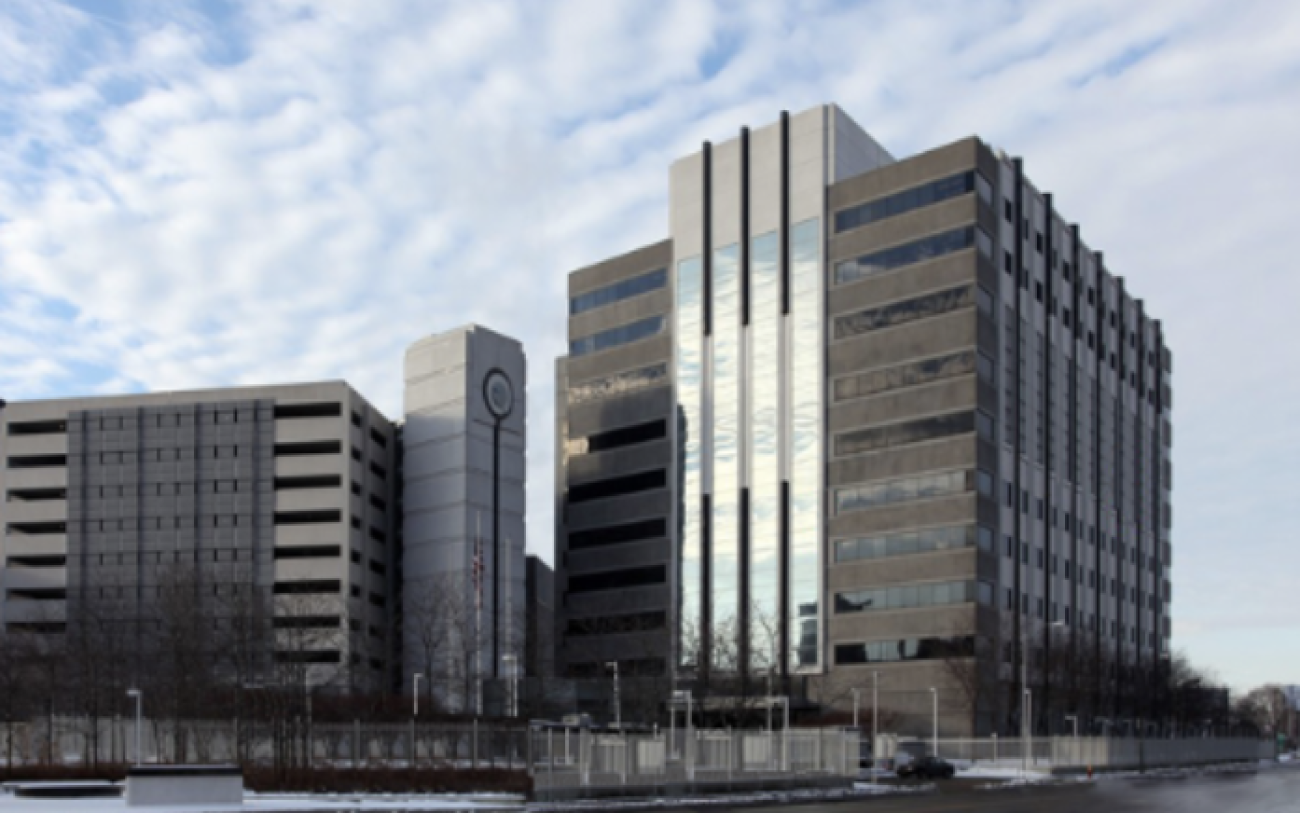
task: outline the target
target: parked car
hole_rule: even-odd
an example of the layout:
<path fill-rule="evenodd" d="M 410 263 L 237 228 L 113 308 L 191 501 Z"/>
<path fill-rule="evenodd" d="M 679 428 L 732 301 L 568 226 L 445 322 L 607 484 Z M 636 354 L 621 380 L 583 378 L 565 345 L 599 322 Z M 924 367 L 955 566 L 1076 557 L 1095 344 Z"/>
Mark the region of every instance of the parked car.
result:
<path fill-rule="evenodd" d="M 940 758 L 932 756 L 921 756 L 899 765 L 895 773 L 901 778 L 947 779 L 954 777 L 955 769 L 952 764 Z"/>

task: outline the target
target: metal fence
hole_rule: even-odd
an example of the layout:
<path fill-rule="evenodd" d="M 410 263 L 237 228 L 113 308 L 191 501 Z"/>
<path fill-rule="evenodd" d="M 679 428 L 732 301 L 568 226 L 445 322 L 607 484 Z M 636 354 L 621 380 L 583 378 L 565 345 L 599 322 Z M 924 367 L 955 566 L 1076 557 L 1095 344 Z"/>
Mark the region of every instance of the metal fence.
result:
<path fill-rule="evenodd" d="M 774 731 L 690 730 L 649 734 L 601 733 L 578 729 L 535 730 L 530 736 L 530 770 L 537 790 L 722 782 L 757 782 L 798 778 L 839 778 L 855 776 L 858 771 L 858 734 L 838 728 Z"/>
<path fill-rule="evenodd" d="M 0 727 L 0 765 L 12 754 L 14 765 L 112 763 L 227 762 L 304 765 L 375 766 L 410 765 L 413 756 L 417 764 L 444 767 L 485 767 L 524 770 L 527 766 L 527 729 L 515 721 L 378 723 L 357 720 L 349 723 L 314 723 L 299 719 L 267 721 L 231 720 L 168 720 L 144 718 L 140 727 L 140 755 L 136 755 L 136 727 L 134 719 L 112 718 L 96 720 L 57 717 Z"/>
<path fill-rule="evenodd" d="M 940 757 L 951 761 L 1010 766 L 1023 766 L 1039 770 L 1109 769 L 1191 765 L 1269 759 L 1276 756 L 1273 741 L 1249 738 L 1114 738 L 1092 737 L 1045 737 L 1028 739 L 991 737 L 978 739 L 939 739 L 937 752 Z M 899 750 L 917 755 L 935 751 L 932 740 L 914 740 L 902 741 L 882 736 L 879 748 L 881 760 L 893 760 Z"/>

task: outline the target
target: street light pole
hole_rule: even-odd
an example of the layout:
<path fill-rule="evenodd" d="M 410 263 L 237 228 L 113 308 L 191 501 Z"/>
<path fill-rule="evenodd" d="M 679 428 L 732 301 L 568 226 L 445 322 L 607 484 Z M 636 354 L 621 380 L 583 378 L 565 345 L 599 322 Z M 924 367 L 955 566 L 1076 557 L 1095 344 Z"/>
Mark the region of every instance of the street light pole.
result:
<path fill-rule="evenodd" d="M 853 713 L 852 724 L 855 731 L 859 729 L 859 689 L 856 687 L 852 687 L 851 691 L 853 699 Z"/>
<path fill-rule="evenodd" d="M 938 748 L 938 717 L 937 688 L 931 687 L 930 691 L 932 695 L 933 715 L 932 740 L 932 750 L 935 757 L 939 757 Z"/>
<path fill-rule="evenodd" d="M 419 699 L 419 683 L 424 677 L 423 673 L 417 672 L 413 674 L 413 719 L 418 717 Z"/>
<path fill-rule="evenodd" d="M 607 667 L 613 669 L 613 701 L 617 728 L 622 732 L 621 721 L 621 706 L 619 692 L 619 665 L 617 661 L 606 662 Z"/>
<path fill-rule="evenodd" d="M 873 671 L 873 696 L 872 719 L 872 740 L 871 747 L 872 783 L 877 784 L 877 753 L 876 753 L 878 733 L 878 679 L 879 675 L 878 671 Z"/>
<path fill-rule="evenodd" d="M 136 764 L 139 765 L 143 764 L 142 746 L 141 734 L 142 730 L 142 710 L 143 694 L 141 690 L 136 688 L 132 688 L 127 690 L 127 695 L 135 699 L 136 711 L 135 742 L 135 750 Z"/>

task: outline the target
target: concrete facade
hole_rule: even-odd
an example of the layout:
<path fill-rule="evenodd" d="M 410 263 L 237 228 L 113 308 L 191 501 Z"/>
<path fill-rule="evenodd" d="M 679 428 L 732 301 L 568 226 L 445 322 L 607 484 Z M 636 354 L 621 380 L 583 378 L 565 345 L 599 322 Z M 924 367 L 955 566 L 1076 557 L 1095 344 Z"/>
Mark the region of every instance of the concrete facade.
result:
<path fill-rule="evenodd" d="M 161 602 L 169 587 L 184 582 L 214 618 L 256 595 L 274 602 L 277 630 L 290 624 L 295 633 L 275 632 L 275 650 L 258 669 L 298 662 L 312 685 L 387 687 L 397 667 L 389 597 L 395 594 L 395 430 L 393 424 L 341 381 L 307 384 L 10 403 L 0 414 L 0 519 L 5 529 L 0 541 L 0 618 L 7 629 L 61 634 L 86 610 L 110 607 L 124 619 L 147 619 L 167 610 Z"/>
<path fill-rule="evenodd" d="M 502 656 L 510 654 L 522 661 L 525 647 L 524 609 L 526 605 L 525 532 L 526 418 L 526 358 L 519 342 L 475 324 L 417 341 L 406 352 L 403 446 L 403 554 L 404 602 L 412 606 L 453 593 L 459 600 L 437 604 L 432 613 L 452 625 L 451 637 L 477 636 L 478 647 L 451 644 L 445 653 L 422 652 L 414 614 L 408 611 L 406 681 L 417 671 L 433 669 L 435 685 L 462 685 L 480 675 L 487 680 L 505 675 Z M 514 396 L 504 416 L 490 410 L 484 385 L 494 374 L 504 375 Z M 451 706 L 463 706 L 471 700 L 464 693 L 443 699 Z M 476 649 L 464 663 L 449 654 Z M 481 569 L 478 581 L 475 574 L 476 550 Z"/>
<path fill-rule="evenodd" d="M 1025 175 L 1020 164 L 972 137 L 896 162 L 835 106 L 794 114 L 674 162 L 669 173 L 671 239 L 570 275 L 570 355 L 557 366 L 557 574 L 566 669 L 616 658 L 614 640 L 650 639 L 674 673 L 776 672 L 832 705 L 846 706 L 851 688 L 869 688 L 874 673 L 899 725 L 928 731 L 934 688 L 940 695 L 941 734 L 985 733 L 1017 725 L 1024 678 L 1044 703 L 1046 725 L 1069 711 L 1051 704 L 1053 657 L 1066 649 L 1141 672 L 1169 652 L 1171 357 L 1158 323 Z M 665 634 L 631 633 L 580 620 L 615 613 L 656 624 L 650 608 L 669 607 Z M 669 538 L 642 541 L 624 527 L 635 515 L 668 518 Z M 671 415 L 669 439 L 618 430 Z M 628 588 L 654 563 L 667 561 L 664 583 Z M 618 375 L 667 362 L 669 377 Z M 661 287 L 633 282 L 657 267 L 668 269 Z M 660 313 L 670 317 L 652 334 L 635 326 Z M 985 675 L 995 688 L 970 691 L 970 674 Z M 630 476 L 664 465 L 663 481 Z M 600 330 L 610 341 L 584 342 Z"/>

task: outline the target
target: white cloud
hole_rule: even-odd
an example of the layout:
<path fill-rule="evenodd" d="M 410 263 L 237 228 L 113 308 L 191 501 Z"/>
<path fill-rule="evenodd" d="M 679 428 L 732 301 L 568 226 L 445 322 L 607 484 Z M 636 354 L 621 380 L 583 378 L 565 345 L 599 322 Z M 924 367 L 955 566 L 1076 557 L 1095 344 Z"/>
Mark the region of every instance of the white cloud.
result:
<path fill-rule="evenodd" d="M 9 399 L 118 388 L 152 389 L 343 377 L 396 416 L 403 346 L 420 336 L 474 320 L 524 340 L 531 363 L 530 527 L 533 547 L 550 549 L 552 358 L 563 350 L 565 271 L 665 236 L 668 163 L 699 144 L 821 101 L 836 100 L 898 156 L 973 133 L 1026 158 L 1027 169 L 1165 324 L 1176 362 L 1175 618 L 1195 656 L 1228 658 L 1231 636 L 1295 595 L 1287 580 L 1258 575 L 1300 567 L 1294 540 L 1300 363 L 1285 342 L 1300 284 L 1288 261 L 1300 118 L 1300 11 L 1277 3 L 954 2 L 926 7 L 899 1 L 867 4 L 699 2 L 253 3 L 216 22 L 198 6 L 141 7 L 142 16 L 114 22 L 49 3 L 19 0 L 0 9 L 0 385 Z M 1255 664 L 1219 666 L 1231 681 L 1261 680 L 1300 668 L 1300 655 L 1263 652 Z"/>

